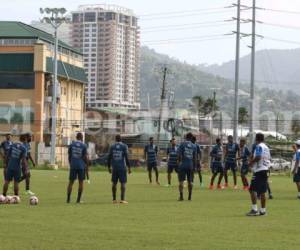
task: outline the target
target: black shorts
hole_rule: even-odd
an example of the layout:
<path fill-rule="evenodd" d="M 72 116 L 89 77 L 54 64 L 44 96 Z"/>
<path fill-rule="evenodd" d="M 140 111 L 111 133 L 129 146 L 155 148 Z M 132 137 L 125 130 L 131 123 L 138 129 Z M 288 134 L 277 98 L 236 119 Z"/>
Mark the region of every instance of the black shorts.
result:
<path fill-rule="evenodd" d="M 167 169 L 167 173 L 173 173 L 174 170 L 177 174 L 178 170 L 178 166 L 170 165 L 168 165 Z"/>
<path fill-rule="evenodd" d="M 254 173 L 251 182 L 250 187 L 250 191 L 255 192 L 256 192 L 258 196 L 267 192 L 268 182 L 268 171 L 264 170 L 262 171 L 261 171 Z"/>
<path fill-rule="evenodd" d="M 236 162 L 225 162 L 225 171 L 231 170 L 232 172 L 236 172 L 237 170 L 237 166 Z"/>
<path fill-rule="evenodd" d="M 217 173 L 223 174 L 224 170 L 223 166 L 221 162 L 213 162 L 211 166 L 211 170 L 213 174 L 219 174 Z"/>
<path fill-rule="evenodd" d="M 178 171 L 178 178 L 179 182 L 182 182 L 186 180 L 189 182 L 193 182 L 193 176 L 194 178 L 193 169 L 185 168 L 179 168 Z"/>
<path fill-rule="evenodd" d="M 74 181 L 78 179 L 80 181 L 86 180 L 85 179 L 85 169 L 75 169 L 71 168 L 70 170 L 69 179 L 70 181 Z"/>
<path fill-rule="evenodd" d="M 14 180 L 15 182 L 19 182 L 21 177 L 21 168 L 15 169 L 8 168 L 6 171 L 5 175 L 5 179 L 6 181 L 10 181 Z"/>
<path fill-rule="evenodd" d="M 147 165 L 147 169 L 148 171 L 152 171 L 152 169 L 157 169 L 157 163 L 155 162 L 151 163 L 148 163 Z"/>
<path fill-rule="evenodd" d="M 120 183 L 126 183 L 127 181 L 127 169 L 113 169 L 112 172 L 112 177 L 111 179 L 112 183 L 117 184 L 119 180 Z"/>
<path fill-rule="evenodd" d="M 300 168 L 298 168 L 298 171 L 294 174 L 293 179 L 293 180 L 295 183 L 299 183 L 300 181 Z"/>

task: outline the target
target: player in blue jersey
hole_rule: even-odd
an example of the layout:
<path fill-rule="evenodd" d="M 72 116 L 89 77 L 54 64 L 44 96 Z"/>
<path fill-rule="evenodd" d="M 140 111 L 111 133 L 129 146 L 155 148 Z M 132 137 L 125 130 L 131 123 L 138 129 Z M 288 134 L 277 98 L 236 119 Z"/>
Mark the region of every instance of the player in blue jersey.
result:
<path fill-rule="evenodd" d="M 211 167 L 212 175 L 209 189 L 213 190 L 214 188 L 214 182 L 215 178 L 219 175 L 219 177 L 217 187 L 219 189 L 223 189 L 223 187 L 221 185 L 222 180 L 224 171 L 223 166 L 223 161 L 222 163 L 223 155 L 223 150 L 222 143 L 220 138 L 217 138 L 216 141 L 216 145 L 214 145 L 210 153 L 211 161 Z"/>
<path fill-rule="evenodd" d="M 9 150 L 12 145 L 13 144 L 11 140 L 11 136 L 10 134 L 6 134 L 5 139 L 2 143 L 1 141 L 0 150 L 1 148 L 0 153 L 3 159 L 3 174 L 5 179 L 6 168 L 7 170 L 8 158 L 8 154 Z"/>
<path fill-rule="evenodd" d="M 293 176 L 293 180 L 296 185 L 298 193 L 298 199 L 300 199 L 300 140 L 298 140 L 297 142 L 296 140 L 295 147 L 294 164 L 292 172 Z"/>
<path fill-rule="evenodd" d="M 120 202 L 121 204 L 125 204 L 129 203 L 125 200 L 125 195 L 127 179 L 127 171 L 129 175 L 130 173 L 131 175 L 131 170 L 130 163 L 128 157 L 128 149 L 127 145 L 121 142 L 121 136 L 117 135 L 115 139 L 116 139 L 116 143 L 111 146 L 109 151 L 108 162 L 108 169 L 109 171 L 112 175 L 111 182 L 112 180 L 112 191 L 113 203 L 116 204 L 117 202 L 116 197 L 117 187 L 117 183 L 120 182 L 121 186 L 121 198 Z"/>
<path fill-rule="evenodd" d="M 170 186 L 171 184 L 171 176 L 174 170 L 176 173 L 178 170 L 177 155 L 178 147 L 176 144 L 176 139 L 174 138 L 173 137 L 170 141 L 170 147 L 168 147 L 167 152 L 167 172 L 168 183 L 167 186 Z"/>
<path fill-rule="evenodd" d="M 10 182 L 14 179 L 14 194 L 18 196 L 19 194 L 19 182 L 21 175 L 21 165 L 26 159 L 26 150 L 23 144 L 26 140 L 26 139 L 25 135 L 21 135 L 20 138 L 20 142 L 13 143 L 10 148 L 8 154 L 8 161 L 6 173 L 5 177 L 5 181 L 3 187 L 3 195 L 6 196 Z"/>
<path fill-rule="evenodd" d="M 192 141 L 193 143 L 196 147 L 196 165 L 194 167 L 194 173 L 198 173 L 198 174 L 200 185 L 201 188 L 203 185 L 203 180 L 201 170 L 201 165 L 202 153 L 200 145 L 197 143 L 196 138 L 194 135 Z"/>
<path fill-rule="evenodd" d="M 237 173 L 236 175 L 237 169 L 237 158 L 239 158 L 240 157 L 239 146 L 238 144 L 233 142 L 233 136 L 229 135 L 231 136 L 228 136 L 228 142 L 225 148 L 225 162 L 224 171 L 225 187 L 228 187 L 228 170 L 231 170 L 233 175 L 234 183 L 234 189 L 237 189 Z"/>
<path fill-rule="evenodd" d="M 196 157 L 197 151 L 196 146 L 192 143 L 193 135 L 192 133 L 188 133 L 186 136 L 186 140 L 182 143 L 180 145 L 178 149 L 178 161 L 179 165 L 178 169 L 179 189 L 179 195 L 180 193 L 179 201 L 183 201 L 184 200 L 183 195 L 184 181 L 187 180 L 188 184 L 188 200 L 190 200 L 190 202 L 192 198 L 193 180 L 193 173 L 194 167 L 196 164 Z"/>
<path fill-rule="evenodd" d="M 149 140 L 149 144 L 145 146 L 144 151 L 144 156 L 146 161 L 149 179 L 149 182 L 151 185 L 152 181 L 152 170 L 156 171 L 155 172 L 156 178 L 156 182 L 159 186 L 160 185 L 159 180 L 158 163 L 158 148 L 155 144 L 154 146 L 154 141 L 153 137 L 150 137 Z"/>
<path fill-rule="evenodd" d="M 20 180 L 21 183 L 24 179 L 25 181 L 26 194 L 31 195 L 31 196 L 35 194 L 30 190 L 30 180 L 31 176 L 29 164 L 30 160 L 34 168 L 35 166 L 35 162 L 31 154 L 31 146 L 32 136 L 30 133 L 26 133 L 28 134 L 25 134 L 26 141 L 25 141 L 24 145 L 26 149 L 26 159 L 22 165 L 22 176 Z"/>
<path fill-rule="evenodd" d="M 241 177 L 243 185 L 243 189 L 245 190 L 249 190 L 249 183 L 247 177 L 247 175 L 249 171 L 249 162 L 251 154 L 251 153 L 246 144 L 246 139 L 242 138 L 240 141 L 240 157 L 241 158 L 237 159 L 242 161 L 241 172 Z"/>
<path fill-rule="evenodd" d="M 70 203 L 71 196 L 72 190 L 73 185 L 76 179 L 78 179 L 79 183 L 77 199 L 75 202 L 80 203 L 83 190 L 83 185 L 86 175 L 88 172 L 88 159 L 87 148 L 85 144 L 83 142 L 83 134 L 79 132 L 76 136 L 76 141 L 74 141 L 69 145 L 68 152 L 69 163 L 70 165 L 69 182 L 67 190 L 67 203 Z"/>

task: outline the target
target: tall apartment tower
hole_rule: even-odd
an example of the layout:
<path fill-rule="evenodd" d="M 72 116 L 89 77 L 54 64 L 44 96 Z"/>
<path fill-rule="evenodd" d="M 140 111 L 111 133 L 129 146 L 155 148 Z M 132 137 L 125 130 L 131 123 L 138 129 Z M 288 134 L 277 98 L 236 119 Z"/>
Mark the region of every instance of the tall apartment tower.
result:
<path fill-rule="evenodd" d="M 140 79 L 139 74 L 140 42 L 138 20 L 133 11 L 119 6 L 102 4 L 100 5 L 80 5 L 77 11 L 72 12 L 72 22 L 71 29 L 72 45 L 81 50 L 84 56 L 84 65 L 89 81 L 86 91 L 86 107 L 95 108 L 116 107 L 130 109 L 139 109 L 140 105 L 139 94 L 140 90 L 139 81 Z"/>

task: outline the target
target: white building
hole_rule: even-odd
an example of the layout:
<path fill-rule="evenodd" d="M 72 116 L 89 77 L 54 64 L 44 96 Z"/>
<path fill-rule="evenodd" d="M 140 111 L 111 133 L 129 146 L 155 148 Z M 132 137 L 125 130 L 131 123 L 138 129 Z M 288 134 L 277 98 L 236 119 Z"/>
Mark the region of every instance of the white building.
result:
<path fill-rule="evenodd" d="M 139 82 L 139 59 L 140 43 L 138 22 L 137 18 L 131 10 L 117 6 L 101 4 L 102 5 L 81 5 L 77 11 L 72 12 L 72 24 L 71 29 L 72 43 L 75 48 L 81 49 L 84 55 L 84 64 L 88 77 L 89 83 L 86 89 L 86 103 L 88 108 L 118 107 L 130 109 L 140 109 L 139 93 L 140 89 Z"/>

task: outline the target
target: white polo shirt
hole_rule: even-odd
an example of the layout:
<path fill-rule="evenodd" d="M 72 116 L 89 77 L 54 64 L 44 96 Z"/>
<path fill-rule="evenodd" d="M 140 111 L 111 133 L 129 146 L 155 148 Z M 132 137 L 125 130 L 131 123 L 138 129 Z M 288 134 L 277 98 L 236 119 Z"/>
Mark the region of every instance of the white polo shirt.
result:
<path fill-rule="evenodd" d="M 270 150 L 266 144 L 265 143 L 261 143 L 257 145 L 254 152 L 254 158 L 260 156 L 261 158 L 258 162 L 254 163 L 253 167 L 253 171 L 254 173 L 262 171 L 268 171 L 270 166 L 271 157 Z"/>

